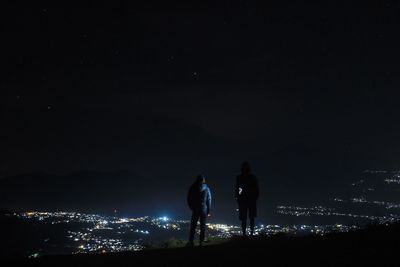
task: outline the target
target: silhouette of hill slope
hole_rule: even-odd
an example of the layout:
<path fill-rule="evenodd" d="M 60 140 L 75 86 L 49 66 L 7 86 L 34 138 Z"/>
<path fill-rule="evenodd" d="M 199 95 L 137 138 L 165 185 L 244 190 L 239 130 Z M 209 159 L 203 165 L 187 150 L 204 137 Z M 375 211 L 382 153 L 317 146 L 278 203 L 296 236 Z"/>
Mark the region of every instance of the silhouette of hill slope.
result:
<path fill-rule="evenodd" d="M 301 266 L 377 266 L 398 265 L 397 251 L 399 247 L 400 224 L 389 226 L 373 226 L 364 230 L 348 233 L 337 233 L 324 236 L 290 237 L 279 235 L 272 237 L 257 237 L 250 239 L 234 238 L 229 242 L 220 245 L 189 248 L 163 249 L 149 250 L 140 252 L 118 253 L 90 255 L 50 256 L 32 260 L 25 260 L 21 262 L 29 266 L 85 266 L 89 265 L 110 266 L 158 265 L 165 266 L 198 266 L 202 265 L 235 266 L 263 265 L 282 266 L 292 265 Z"/>

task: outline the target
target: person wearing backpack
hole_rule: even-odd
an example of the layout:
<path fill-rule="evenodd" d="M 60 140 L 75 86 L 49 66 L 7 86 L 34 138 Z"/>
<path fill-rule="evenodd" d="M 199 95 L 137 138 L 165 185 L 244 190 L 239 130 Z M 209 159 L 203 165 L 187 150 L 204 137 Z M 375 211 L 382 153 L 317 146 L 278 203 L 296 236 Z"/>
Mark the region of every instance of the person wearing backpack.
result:
<path fill-rule="evenodd" d="M 258 180 L 256 176 L 252 174 L 249 162 L 243 162 L 241 169 L 241 174 L 237 177 L 236 181 L 235 194 L 236 198 L 239 208 L 239 218 L 241 222 L 242 226 L 242 230 L 243 236 L 246 236 L 246 229 L 247 217 L 249 217 L 250 223 L 250 232 L 252 236 L 254 234 L 255 218 L 257 215 L 257 202 L 259 195 L 259 191 Z"/>
<path fill-rule="evenodd" d="M 192 212 L 190 228 L 190 232 L 188 246 L 194 246 L 194 238 L 197 224 L 200 219 L 200 237 L 199 242 L 200 246 L 204 243 L 205 233 L 206 219 L 210 216 L 211 202 L 211 192 L 209 188 L 206 183 L 205 175 L 201 174 L 197 176 L 196 180 L 189 189 L 187 196 L 187 200 L 189 207 Z"/>

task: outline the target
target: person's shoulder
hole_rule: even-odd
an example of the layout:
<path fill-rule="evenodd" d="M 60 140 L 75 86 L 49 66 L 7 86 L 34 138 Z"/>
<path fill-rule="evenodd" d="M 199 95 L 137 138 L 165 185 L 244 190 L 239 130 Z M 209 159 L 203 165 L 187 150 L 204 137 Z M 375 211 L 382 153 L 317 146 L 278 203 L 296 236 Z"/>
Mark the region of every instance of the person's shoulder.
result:
<path fill-rule="evenodd" d="M 209 186 L 207 184 L 203 184 L 200 186 L 200 190 L 202 191 L 209 190 Z"/>

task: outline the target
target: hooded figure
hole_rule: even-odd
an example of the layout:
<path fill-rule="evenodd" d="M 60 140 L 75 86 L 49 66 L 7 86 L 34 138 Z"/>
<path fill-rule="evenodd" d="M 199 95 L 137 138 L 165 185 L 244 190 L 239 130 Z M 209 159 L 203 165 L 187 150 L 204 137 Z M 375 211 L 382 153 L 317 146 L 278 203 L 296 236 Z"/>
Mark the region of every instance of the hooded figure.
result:
<path fill-rule="evenodd" d="M 241 173 L 238 177 L 237 175 L 235 193 L 239 208 L 239 218 L 242 223 L 242 231 L 244 236 L 246 236 L 246 229 L 247 217 L 249 217 L 251 234 L 252 235 L 254 234 L 255 218 L 257 215 L 257 202 L 259 195 L 259 191 L 258 180 L 256 176 L 251 173 L 250 163 L 244 162 L 241 168 Z"/>
<path fill-rule="evenodd" d="M 192 211 L 190 231 L 189 241 L 189 245 L 193 246 L 194 237 L 197 224 L 200 218 L 200 246 L 203 243 L 205 235 L 205 231 L 206 217 L 210 216 L 211 202 L 211 194 L 210 190 L 206 184 L 204 175 L 199 175 L 196 180 L 191 186 L 188 192 L 187 199 L 188 205 Z"/>

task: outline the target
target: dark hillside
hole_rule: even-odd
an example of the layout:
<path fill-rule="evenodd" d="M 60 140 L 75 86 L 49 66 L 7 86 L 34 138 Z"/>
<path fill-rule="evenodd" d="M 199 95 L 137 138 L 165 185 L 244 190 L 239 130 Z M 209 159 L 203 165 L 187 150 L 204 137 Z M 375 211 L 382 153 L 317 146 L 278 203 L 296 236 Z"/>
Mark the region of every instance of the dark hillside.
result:
<path fill-rule="evenodd" d="M 94 255 L 50 256 L 22 262 L 28 265 L 33 266 L 85 266 L 89 265 L 108 266 L 137 266 L 148 265 L 171 266 L 206 266 L 210 265 L 225 266 L 247 266 L 251 265 L 260 266 L 339 266 L 366 266 L 370 265 L 381 266 L 393 265 L 398 266 L 397 252 L 399 247 L 400 225 L 390 226 L 373 226 L 357 232 L 332 234 L 326 236 L 290 237 L 283 236 L 267 237 L 256 237 L 252 239 L 235 238 L 224 244 L 212 246 L 189 248 L 147 250 L 142 252 Z"/>

